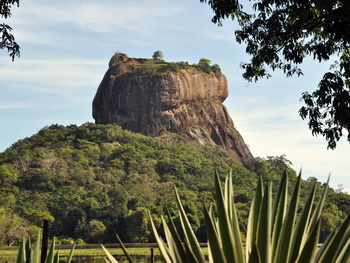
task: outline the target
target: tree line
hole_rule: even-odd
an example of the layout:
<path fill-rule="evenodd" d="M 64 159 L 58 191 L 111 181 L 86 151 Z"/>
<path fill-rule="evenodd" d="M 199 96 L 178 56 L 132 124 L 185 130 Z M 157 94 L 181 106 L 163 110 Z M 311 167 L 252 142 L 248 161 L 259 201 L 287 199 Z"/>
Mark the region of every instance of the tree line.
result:
<path fill-rule="evenodd" d="M 72 125 L 68 126 L 54 125 L 44 128 L 31 137 L 18 141 L 0 155 L 0 244 L 7 245 L 12 244 L 24 235 L 35 235 L 43 220 L 50 221 L 50 234 L 61 239 L 80 239 L 90 243 L 115 241 L 116 231 L 124 242 L 154 242 L 147 216 L 147 211 L 151 211 L 156 227 L 160 226 L 160 219 L 166 205 L 172 213 L 176 207 L 174 196 L 174 186 L 178 189 L 185 210 L 200 241 L 206 240 L 203 222 L 203 204 L 212 202 L 214 189 L 213 175 L 216 170 L 224 177 L 232 170 L 235 195 L 241 230 L 245 231 L 249 205 L 252 198 L 252 191 L 256 186 L 259 175 L 265 180 L 278 181 L 286 168 L 292 181 L 296 180 L 296 172 L 290 168 L 289 161 L 283 156 L 260 158 L 256 159 L 252 170 L 248 170 L 228 156 L 218 147 L 177 144 L 169 146 L 149 137 L 127 131 L 114 124 L 102 125 L 87 123 L 80 126 Z M 350 211 L 350 199 L 349 195 L 331 190 L 325 205 L 321 235 L 322 241 L 328 234 Z M 302 190 L 306 194 L 313 183 L 322 184 L 313 177 L 302 182 Z M 178 215 L 173 214 L 175 223 L 180 224 Z"/>

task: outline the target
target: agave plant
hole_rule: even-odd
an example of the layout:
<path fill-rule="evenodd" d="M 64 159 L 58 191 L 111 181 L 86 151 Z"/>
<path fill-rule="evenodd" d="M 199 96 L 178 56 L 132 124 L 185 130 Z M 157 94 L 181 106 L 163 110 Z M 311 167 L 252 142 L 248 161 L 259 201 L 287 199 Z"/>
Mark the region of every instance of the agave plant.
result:
<path fill-rule="evenodd" d="M 41 261 L 40 245 L 41 241 L 41 235 L 39 231 L 35 245 L 32 246 L 30 238 L 28 238 L 28 240 L 23 239 L 21 243 L 17 257 L 16 263 L 40 263 Z M 53 238 L 51 246 L 45 261 L 45 263 L 58 263 L 63 261 L 60 261 L 59 251 L 58 250 L 55 254 L 55 238 Z M 74 250 L 75 248 L 75 242 L 72 247 L 66 263 L 70 263 L 72 259 Z"/>
<path fill-rule="evenodd" d="M 117 263 L 118 263 L 117 259 L 101 244 L 100 244 L 103 250 L 107 257 L 106 262 Z M 133 261 L 127 251 L 123 243 L 119 237 L 120 236 L 116 235 L 118 242 L 120 245 L 124 253 L 124 254 L 129 262 L 129 263 L 133 263 Z"/>
<path fill-rule="evenodd" d="M 301 262 L 348 263 L 350 258 L 350 214 L 340 227 L 332 233 L 321 247 L 317 249 L 320 230 L 320 218 L 328 186 L 328 182 L 314 210 L 315 185 L 311 190 L 300 214 L 297 213 L 299 202 L 301 175 L 300 173 L 289 203 L 287 194 L 288 182 L 287 173 L 283 175 L 274 202 L 272 198 L 272 192 L 270 184 L 263 185 L 260 178 L 251 207 L 248 222 L 246 241 L 245 246 L 242 242 L 234 201 L 232 179 L 231 175 L 226 178 L 223 190 L 217 172 L 215 178 L 216 206 L 217 213 L 216 217 L 211 206 L 205 208 L 204 212 L 206 229 L 208 238 L 208 257 L 206 258 L 203 253 L 188 220 L 177 192 L 176 197 L 183 236 L 181 240 L 179 233 L 168 212 L 169 223 L 162 217 L 166 242 L 160 237 L 151 218 L 152 229 L 163 259 L 167 262 L 216 262 L 220 263 L 231 262 L 241 263 L 248 262 L 260 263 Z"/>

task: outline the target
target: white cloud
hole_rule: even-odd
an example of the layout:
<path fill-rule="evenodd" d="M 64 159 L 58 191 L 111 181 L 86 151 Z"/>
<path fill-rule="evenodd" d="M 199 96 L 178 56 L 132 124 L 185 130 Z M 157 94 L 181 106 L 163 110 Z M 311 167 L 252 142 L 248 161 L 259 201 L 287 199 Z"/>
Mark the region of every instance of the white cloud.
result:
<path fill-rule="evenodd" d="M 275 74 L 269 81 L 262 80 L 257 84 L 249 84 L 239 76 L 243 73 L 238 66 L 241 61 L 248 61 L 244 46 L 237 46 L 234 42 L 233 29 L 234 25 L 230 22 L 219 28 L 211 23 L 212 11 L 208 6 L 195 1 L 181 0 L 176 1 L 162 0 L 136 0 L 130 1 L 112 0 L 96 1 L 89 0 L 79 1 L 57 0 L 47 1 L 39 0 L 21 1 L 20 8 L 14 8 L 13 17 L 7 22 L 14 27 L 14 33 L 22 49 L 22 57 L 12 64 L 6 55 L 0 56 L 0 77 L 2 84 L 2 98 L 4 102 L 0 107 L 7 114 L 2 114 L 2 124 L 7 117 L 17 123 L 12 127 L 29 132 L 29 126 L 36 122 L 43 125 L 67 119 L 69 123 L 78 122 L 78 117 L 71 114 L 81 111 L 90 119 L 91 102 L 99 84 L 108 66 L 108 60 L 112 52 L 119 50 L 133 56 L 143 56 L 145 52 L 160 49 L 167 52 L 164 57 L 172 56 L 195 63 L 200 57 L 207 57 L 215 63 L 219 63 L 224 73 L 228 75 L 232 91 L 226 103 L 240 132 L 256 156 L 278 155 L 285 154 L 295 165 L 296 171 L 303 166 L 305 177 L 315 176 L 322 179 L 332 172 L 331 182 L 342 181 L 349 182 L 350 161 L 347 160 L 349 145 L 343 142 L 332 154 L 326 150 L 326 140 L 312 137 L 305 121 L 301 121 L 297 112 L 300 106 L 298 102 L 301 92 L 316 87 L 324 69 L 315 68 L 315 63 L 302 63 L 307 77 L 288 79 L 282 74 Z M 23 113 L 17 113 L 16 109 L 22 109 L 31 116 L 23 126 Z M 7 145 L 15 140 L 9 137 Z M 63 107 L 56 111 L 51 107 Z M 35 109 L 33 114 L 29 109 Z M 49 109 L 44 112 L 43 107 Z"/>
<path fill-rule="evenodd" d="M 1 110 L 6 109 L 31 109 L 38 108 L 38 106 L 37 104 L 29 103 L 2 103 L 1 102 L 0 107 Z M 43 108 L 45 107 L 40 107 Z"/>
<path fill-rule="evenodd" d="M 93 87 L 96 89 L 103 76 L 103 73 L 107 67 L 106 61 L 74 58 L 58 58 L 55 57 L 50 59 L 46 58 L 40 59 L 22 59 L 14 64 L 7 66 L 8 62 L 4 61 L 3 66 L 0 59 L 0 64 L 2 68 L 0 75 L 2 80 L 10 87 L 18 89 L 26 90 L 38 91 L 67 96 L 69 97 L 73 95 L 84 94 L 87 92 L 81 92 L 88 87 Z M 16 79 L 20 76 L 20 82 Z"/>
<path fill-rule="evenodd" d="M 345 139 L 339 142 L 336 150 L 327 150 L 327 141 L 322 137 L 313 137 L 306 123 L 299 118 L 295 109 L 300 106 L 291 104 L 283 105 L 274 105 L 268 106 L 264 98 L 258 103 L 259 97 L 251 99 L 263 107 L 253 108 L 250 110 L 240 111 L 233 116 L 233 121 L 237 124 L 237 128 L 250 148 L 254 156 L 266 157 L 267 156 L 277 156 L 285 154 L 287 159 L 291 160 L 296 171 L 303 169 L 303 178 L 316 177 L 322 182 L 326 181 L 329 174 L 331 174 L 331 179 L 330 183 L 332 187 L 337 188 L 338 184 L 344 184 L 346 192 L 350 190 L 349 182 L 350 180 L 350 164 L 348 156 L 349 146 Z"/>
<path fill-rule="evenodd" d="M 99 32 L 114 32 L 118 29 L 133 31 L 140 33 L 144 33 L 150 30 L 154 30 L 162 26 L 166 23 L 159 23 L 163 20 L 181 11 L 181 9 L 175 3 L 170 5 L 169 2 L 159 1 L 149 1 L 105 1 L 101 2 L 91 1 L 78 2 L 64 1 L 51 1 L 44 5 L 39 1 L 35 4 L 23 2 L 21 5 L 21 12 L 18 12 L 16 19 L 23 17 L 33 16 L 31 21 L 20 20 L 16 22 L 25 25 L 32 24 L 46 26 L 42 24 L 44 20 L 49 26 L 66 24 L 70 27 L 79 27 L 83 29 Z"/>

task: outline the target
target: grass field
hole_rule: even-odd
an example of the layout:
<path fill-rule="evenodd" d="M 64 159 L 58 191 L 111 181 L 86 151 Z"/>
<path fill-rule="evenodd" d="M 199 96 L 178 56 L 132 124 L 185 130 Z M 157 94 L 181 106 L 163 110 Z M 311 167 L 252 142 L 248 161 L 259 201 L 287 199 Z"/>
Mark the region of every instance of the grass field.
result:
<path fill-rule="evenodd" d="M 86 246 L 80 246 L 78 245 L 74 251 L 73 262 L 83 262 L 94 263 L 105 262 L 104 258 L 105 255 L 102 249 L 97 244 L 95 248 L 86 248 Z M 136 262 L 151 262 L 151 253 L 150 248 L 142 247 L 130 247 L 126 249 L 130 256 L 134 258 Z M 14 248 L 8 249 L 9 248 L 0 249 L 0 263 L 6 263 L 4 262 L 12 263 L 16 261 L 16 259 L 18 248 Z M 121 248 L 107 248 L 110 253 L 116 257 L 119 262 L 127 262 L 123 252 Z M 63 248 L 59 246 L 56 247 L 56 251 L 59 251 L 60 257 L 64 259 L 64 257 L 69 255 L 70 249 L 65 247 Z M 160 262 L 159 250 L 156 248 L 154 248 L 155 262 Z"/>
<path fill-rule="evenodd" d="M 105 255 L 102 249 L 99 245 L 93 245 L 89 246 L 85 245 L 77 245 L 76 250 L 75 248 L 72 262 L 81 263 L 105 263 L 104 259 Z M 160 258 L 160 254 L 158 248 L 153 244 L 149 244 L 149 248 L 144 246 L 148 244 L 127 244 L 127 250 L 128 254 L 138 263 L 147 263 L 151 262 L 151 247 L 155 248 L 153 249 L 156 263 L 162 262 Z M 18 247 L 14 248 L 0 248 L 0 263 L 12 263 L 16 262 Z M 128 262 L 121 248 L 117 248 L 116 249 L 117 245 L 106 245 L 108 251 L 120 262 Z M 69 255 L 70 251 L 69 246 L 57 246 L 55 251 L 59 251 L 60 258 L 64 259 L 64 257 Z M 207 248 L 203 248 L 205 254 L 207 252 Z M 132 245 L 136 245 L 136 247 L 132 247 Z"/>

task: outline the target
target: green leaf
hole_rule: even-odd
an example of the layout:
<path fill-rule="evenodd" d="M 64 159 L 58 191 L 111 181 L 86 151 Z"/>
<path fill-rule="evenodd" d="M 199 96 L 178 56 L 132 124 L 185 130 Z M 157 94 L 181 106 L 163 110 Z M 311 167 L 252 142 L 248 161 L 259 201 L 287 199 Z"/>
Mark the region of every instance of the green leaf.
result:
<path fill-rule="evenodd" d="M 315 195 L 316 186 L 315 183 L 305 204 L 299 217 L 297 225 L 295 229 L 295 233 L 293 239 L 291 256 L 289 260 L 291 262 L 295 262 L 298 257 L 300 252 L 303 248 L 304 245 L 306 241 L 309 237 L 307 234 L 308 226 L 309 222 Z M 319 220 L 316 225 L 310 234 L 311 236 L 315 236 L 315 231 L 319 232 Z M 309 250 L 312 246 L 309 245 Z M 316 247 L 312 248 L 316 250 Z M 311 254 L 311 251 L 307 251 L 310 252 Z"/>
<path fill-rule="evenodd" d="M 35 245 L 34 252 L 31 256 L 32 256 L 31 261 L 33 263 L 39 263 L 40 261 L 40 251 L 41 235 L 41 231 L 38 231 L 38 233 Z"/>
<path fill-rule="evenodd" d="M 317 248 L 319 238 L 320 228 L 320 219 L 317 223 L 317 225 L 310 234 L 306 240 L 299 255 L 297 259 L 289 262 L 303 263 L 306 262 L 314 262 L 314 260 Z"/>
<path fill-rule="evenodd" d="M 219 230 L 222 241 L 223 248 L 226 260 L 229 262 L 234 262 L 238 263 L 240 261 L 239 260 L 236 254 L 235 256 L 233 244 L 234 240 L 230 221 L 228 213 L 225 207 L 225 204 L 223 195 L 221 187 L 218 173 L 216 171 L 215 178 L 215 189 L 216 203 L 218 218 Z"/>
<path fill-rule="evenodd" d="M 272 211 L 271 204 L 272 195 L 270 185 L 268 182 L 265 187 L 265 190 L 261 205 L 258 222 L 257 240 L 256 241 L 257 249 L 259 253 L 260 257 L 260 262 L 265 263 L 271 263 L 271 253 L 270 249 L 271 243 L 271 215 Z"/>
<path fill-rule="evenodd" d="M 225 192 L 227 192 L 227 198 L 230 200 L 225 200 L 226 202 L 229 213 L 229 217 L 232 229 L 233 235 L 233 242 L 234 254 L 239 262 L 244 262 L 244 255 L 243 244 L 241 238 L 240 228 L 239 225 L 238 218 L 234 202 L 234 198 L 232 180 L 232 171 L 231 171 L 229 176 L 226 181 L 227 183 L 226 182 Z"/>
<path fill-rule="evenodd" d="M 21 243 L 20 246 L 17 256 L 17 258 L 16 263 L 21 263 L 26 262 L 26 258 L 25 243 L 26 243 L 25 238 L 23 238 Z"/>
<path fill-rule="evenodd" d="M 258 252 L 256 244 L 254 244 L 254 247 L 253 245 L 252 250 L 250 254 L 249 261 L 247 259 L 248 263 L 261 263 L 260 256 L 259 257 L 259 252 Z"/>
<path fill-rule="evenodd" d="M 120 245 L 125 255 L 129 261 L 131 263 L 133 263 L 133 261 L 129 255 L 123 243 L 119 237 L 117 233 L 116 235 L 116 239 L 117 237 L 118 242 Z"/>
<path fill-rule="evenodd" d="M 168 209 L 166 209 L 167 214 L 169 222 L 168 225 L 167 225 L 170 232 L 169 235 L 171 235 L 172 240 L 176 255 L 176 257 L 178 257 L 180 261 L 185 262 L 188 260 L 188 256 L 185 250 L 183 243 L 180 238 L 179 234 L 171 217 L 170 213 Z M 164 219 L 162 216 L 163 225 L 165 226 L 166 224 Z M 168 241 L 168 236 L 167 239 Z"/>
<path fill-rule="evenodd" d="M 59 252 L 58 250 L 54 258 L 53 262 L 55 263 L 59 263 Z"/>
<path fill-rule="evenodd" d="M 55 236 L 52 240 L 52 243 L 48 254 L 46 258 L 45 263 L 53 263 L 54 259 L 55 242 Z"/>
<path fill-rule="evenodd" d="M 272 217 L 272 228 L 273 228 L 271 248 L 272 258 L 275 258 L 275 254 L 277 250 L 277 247 L 278 243 L 281 233 L 283 222 L 285 218 L 287 208 L 288 186 L 288 178 L 287 171 L 285 170 L 279 185 L 278 191 L 275 199 Z"/>
<path fill-rule="evenodd" d="M 31 240 L 29 235 L 27 242 L 26 243 L 26 261 L 29 263 L 30 263 L 31 257 Z"/>
<path fill-rule="evenodd" d="M 166 263 L 171 263 L 174 262 L 170 259 L 168 250 L 169 250 L 165 243 L 164 242 L 160 237 L 153 222 L 153 220 L 149 212 L 148 215 L 151 223 L 151 225 L 153 232 L 154 235 L 160 251 L 162 256 Z"/>
<path fill-rule="evenodd" d="M 342 251 L 345 249 L 349 249 L 350 229 L 350 214 L 349 214 L 338 230 L 334 231 L 334 235 L 332 235 L 332 237 L 328 242 L 324 244 L 325 248 L 326 249 L 322 250 L 321 255 L 317 258 L 319 262 L 335 262 L 340 254 L 349 254 L 347 253 Z"/>
<path fill-rule="evenodd" d="M 74 251 L 76 244 L 76 242 L 74 242 L 74 244 L 72 246 L 70 253 L 66 262 L 66 263 L 70 263 L 72 259 Z"/>
<path fill-rule="evenodd" d="M 161 217 L 164 231 L 166 240 L 167 241 L 168 251 L 170 258 L 174 259 L 175 262 L 182 262 L 180 261 L 186 262 L 186 256 L 182 259 L 178 252 L 178 249 L 176 245 L 172 234 L 164 218 L 165 217 Z M 183 248 L 182 244 L 181 245 Z"/>
<path fill-rule="evenodd" d="M 346 243 L 340 252 L 338 257 L 336 263 L 349 263 L 350 259 L 350 239 L 349 237 Z"/>
<path fill-rule="evenodd" d="M 197 261 L 200 262 L 205 262 L 205 259 L 202 251 L 200 247 L 197 239 L 195 235 L 189 222 L 183 207 L 176 189 L 175 190 L 176 198 L 179 210 L 180 219 L 183 229 L 185 237 L 185 243 L 187 243 L 189 247 L 189 248 L 195 256 Z"/>
<path fill-rule="evenodd" d="M 329 176 L 325 187 L 321 198 L 318 202 L 316 208 L 312 217 L 309 229 L 309 231 L 312 231 L 311 226 L 312 226 L 316 225 L 321 215 L 323 208 L 323 207 L 325 200 L 328 188 L 328 184 L 329 184 L 330 177 Z"/>
<path fill-rule="evenodd" d="M 211 212 L 210 211 L 209 212 L 207 207 L 205 207 L 204 212 L 205 223 L 208 240 L 211 254 L 212 252 L 212 257 L 218 262 L 226 263 L 227 262 L 224 255 L 222 245 L 216 226 L 215 219 L 211 216 Z"/>
<path fill-rule="evenodd" d="M 295 221 L 298 205 L 300 189 L 301 179 L 301 174 L 300 172 L 294 189 L 294 191 L 290 201 L 285 220 L 282 227 L 281 231 L 281 235 L 277 246 L 277 250 L 274 258 L 274 262 L 278 263 L 283 262 L 288 262 L 287 260 L 291 251 L 291 246 Z"/>
<path fill-rule="evenodd" d="M 100 244 L 107 257 L 111 263 L 118 263 L 118 262 L 106 248 L 101 244 Z"/>
<path fill-rule="evenodd" d="M 246 256 L 247 262 L 249 258 L 250 260 L 250 256 L 254 247 L 256 251 L 257 247 L 256 249 L 256 245 L 257 225 L 258 227 L 260 208 L 263 196 L 263 191 L 262 180 L 260 176 L 259 179 L 254 198 L 251 205 L 248 221 L 247 231 L 246 246 Z"/>

